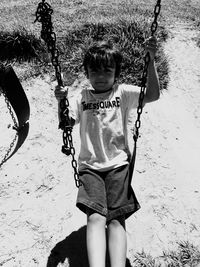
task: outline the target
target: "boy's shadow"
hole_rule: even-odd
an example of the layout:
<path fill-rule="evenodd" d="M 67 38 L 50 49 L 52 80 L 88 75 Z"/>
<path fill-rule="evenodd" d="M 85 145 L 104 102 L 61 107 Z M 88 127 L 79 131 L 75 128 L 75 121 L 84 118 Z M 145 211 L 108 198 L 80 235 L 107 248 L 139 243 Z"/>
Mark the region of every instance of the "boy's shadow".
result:
<path fill-rule="evenodd" d="M 78 231 L 73 232 L 62 241 L 56 244 L 56 245 L 52 250 L 48 258 L 47 267 L 56 267 L 60 264 L 58 263 L 63 263 L 68 260 L 69 266 L 70 267 L 89 267 L 86 245 L 86 226 L 82 226 Z M 126 259 L 126 267 L 131 267 L 131 265 L 128 259 Z M 107 256 L 106 265 L 106 267 L 110 267 L 109 261 Z"/>

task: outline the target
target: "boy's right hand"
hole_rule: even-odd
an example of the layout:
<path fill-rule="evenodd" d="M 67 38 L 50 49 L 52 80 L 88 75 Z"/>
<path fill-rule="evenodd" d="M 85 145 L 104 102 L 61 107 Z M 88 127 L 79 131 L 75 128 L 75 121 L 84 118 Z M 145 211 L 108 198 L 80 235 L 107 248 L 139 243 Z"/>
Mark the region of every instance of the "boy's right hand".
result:
<path fill-rule="evenodd" d="M 68 92 L 68 88 L 66 87 L 62 87 L 58 85 L 55 87 L 55 89 L 54 93 L 57 100 L 59 101 L 65 98 L 66 97 L 67 97 Z"/>
<path fill-rule="evenodd" d="M 58 116 L 59 124 L 59 128 L 61 128 L 60 125 L 61 119 L 61 115 L 60 111 L 61 113 L 60 101 L 64 99 L 67 95 L 68 91 L 67 87 L 62 87 L 58 85 L 56 85 L 54 92 L 56 98 L 58 102 Z"/>

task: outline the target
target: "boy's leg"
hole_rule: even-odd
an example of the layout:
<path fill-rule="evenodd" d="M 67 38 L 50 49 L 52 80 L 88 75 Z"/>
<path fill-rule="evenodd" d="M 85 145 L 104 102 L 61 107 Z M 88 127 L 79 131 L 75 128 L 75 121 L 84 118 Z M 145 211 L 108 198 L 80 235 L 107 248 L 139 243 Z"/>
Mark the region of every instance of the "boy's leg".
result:
<path fill-rule="evenodd" d="M 125 225 L 125 220 L 124 216 L 109 221 L 107 228 L 108 230 L 108 245 L 111 267 L 125 267 L 126 262 L 127 244 L 126 234 Z"/>
<path fill-rule="evenodd" d="M 105 227 L 106 223 L 106 217 L 103 216 L 95 212 L 93 212 L 89 211 L 87 215 L 87 246 L 89 265 L 91 267 L 105 267 L 106 243 Z"/>

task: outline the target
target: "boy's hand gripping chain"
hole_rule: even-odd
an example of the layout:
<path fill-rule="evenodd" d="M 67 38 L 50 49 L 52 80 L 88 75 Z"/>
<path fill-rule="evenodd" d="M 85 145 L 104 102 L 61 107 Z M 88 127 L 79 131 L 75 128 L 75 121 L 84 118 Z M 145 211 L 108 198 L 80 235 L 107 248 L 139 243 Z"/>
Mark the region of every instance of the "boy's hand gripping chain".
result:
<path fill-rule="evenodd" d="M 38 5 L 36 13 L 36 18 L 35 22 L 37 21 L 42 24 L 41 37 L 45 42 L 47 44 L 48 50 L 51 54 L 51 60 L 54 67 L 57 80 L 59 86 L 63 86 L 63 83 L 61 75 L 61 67 L 59 61 L 59 51 L 56 46 L 56 35 L 54 31 L 53 32 L 53 27 L 51 17 L 53 10 L 49 4 L 42 0 Z M 63 131 L 63 141 L 64 145 L 62 147 L 62 152 L 67 155 L 72 155 L 72 161 L 71 163 L 74 170 L 74 176 L 76 187 L 80 187 L 81 183 L 79 179 L 79 175 L 77 169 L 77 162 L 75 159 L 75 149 L 73 145 L 72 136 L 72 126 L 69 125 L 70 120 L 69 115 L 69 102 L 66 96 L 65 98 L 60 101 L 60 117 L 61 121 L 59 126 Z"/>
<path fill-rule="evenodd" d="M 137 141 L 137 140 L 139 136 L 139 129 L 141 125 L 141 122 L 140 117 L 142 113 L 143 109 L 143 102 L 145 93 L 147 78 L 149 62 L 150 62 L 150 57 L 148 52 L 145 56 L 144 61 L 145 64 L 144 67 L 142 75 L 141 89 L 138 102 L 137 114 L 137 118 L 135 124 L 135 132 L 133 138 L 136 143 Z M 160 12 L 161 8 L 161 0 L 157 0 L 157 3 L 154 10 L 154 20 L 151 26 L 151 35 L 152 37 L 155 33 L 158 27 L 157 18 Z"/>

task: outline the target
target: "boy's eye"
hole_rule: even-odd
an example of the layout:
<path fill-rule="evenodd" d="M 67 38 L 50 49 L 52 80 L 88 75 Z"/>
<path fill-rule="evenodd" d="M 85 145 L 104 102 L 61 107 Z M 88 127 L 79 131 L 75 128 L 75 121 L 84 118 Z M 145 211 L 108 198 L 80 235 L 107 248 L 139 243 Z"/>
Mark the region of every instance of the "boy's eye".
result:
<path fill-rule="evenodd" d="M 91 74 L 95 74 L 99 72 L 109 73 L 113 73 L 114 71 L 114 69 L 112 68 L 105 68 L 101 70 L 97 69 L 91 69 L 93 68 L 89 69 Z"/>
<path fill-rule="evenodd" d="M 114 68 L 110 67 L 105 67 L 104 70 L 104 72 L 109 73 L 110 73 L 114 72 Z"/>
<path fill-rule="evenodd" d="M 93 73 L 97 73 L 99 71 L 96 69 L 90 69 L 90 72 Z"/>
<path fill-rule="evenodd" d="M 112 73 L 114 71 L 111 69 L 106 69 L 105 71 L 108 73 Z"/>
<path fill-rule="evenodd" d="M 104 71 L 107 72 L 111 72 L 111 70 L 106 68 Z"/>

